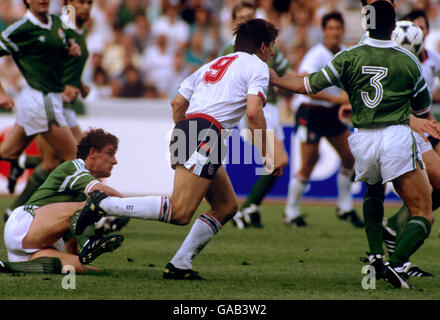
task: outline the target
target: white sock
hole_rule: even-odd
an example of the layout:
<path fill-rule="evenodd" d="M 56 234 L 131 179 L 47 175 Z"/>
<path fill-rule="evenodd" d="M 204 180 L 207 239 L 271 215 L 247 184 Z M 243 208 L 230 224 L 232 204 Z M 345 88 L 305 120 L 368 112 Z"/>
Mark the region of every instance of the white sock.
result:
<path fill-rule="evenodd" d="M 348 212 L 353 210 L 353 200 L 351 192 L 351 187 L 352 183 L 351 179 L 353 172 L 353 170 L 341 168 L 337 176 L 337 184 L 338 190 L 337 207 L 339 208 L 339 212 L 344 213 Z"/>
<path fill-rule="evenodd" d="M 25 165 L 27 156 L 25 153 L 23 153 L 18 157 L 18 161 L 17 162 L 20 168 L 25 169 L 26 169 Z"/>
<path fill-rule="evenodd" d="M 215 218 L 210 215 L 205 213 L 198 218 L 196 220 L 191 228 L 191 229 L 181 246 L 175 255 L 170 262 L 176 267 L 180 269 L 192 269 L 192 261 L 199 253 L 205 246 L 209 241 L 209 240 L 215 236 L 222 226 Z"/>
<path fill-rule="evenodd" d="M 296 177 L 289 182 L 287 201 L 285 209 L 285 213 L 286 219 L 290 221 L 300 216 L 300 200 L 308 182 L 304 182 Z"/>
<path fill-rule="evenodd" d="M 135 218 L 149 220 L 156 220 L 170 223 L 171 217 L 171 206 L 169 198 L 161 196 L 147 196 L 143 197 L 129 197 L 125 198 L 113 197 L 109 197 L 102 200 L 99 205 L 102 209 L 106 211 L 109 216 L 117 216 Z"/>

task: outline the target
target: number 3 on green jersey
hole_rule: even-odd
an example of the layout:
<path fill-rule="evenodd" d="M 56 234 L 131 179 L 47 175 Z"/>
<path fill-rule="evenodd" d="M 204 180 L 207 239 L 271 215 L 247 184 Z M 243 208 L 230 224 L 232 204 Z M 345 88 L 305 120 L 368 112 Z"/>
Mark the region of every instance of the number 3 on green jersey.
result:
<path fill-rule="evenodd" d="M 380 81 L 384 79 L 388 74 L 388 68 L 373 66 L 362 66 L 362 74 L 367 74 L 372 75 L 370 80 L 370 84 L 375 90 L 375 94 L 373 99 L 371 99 L 368 92 L 362 91 L 361 94 L 362 101 L 364 102 L 365 106 L 372 109 L 379 105 L 383 98 L 383 87 Z"/>

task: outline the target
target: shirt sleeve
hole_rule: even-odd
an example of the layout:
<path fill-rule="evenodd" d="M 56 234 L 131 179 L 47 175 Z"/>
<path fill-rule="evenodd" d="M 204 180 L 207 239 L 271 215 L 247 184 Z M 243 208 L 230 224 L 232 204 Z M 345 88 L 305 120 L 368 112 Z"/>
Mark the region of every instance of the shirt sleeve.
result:
<path fill-rule="evenodd" d="M 195 85 L 198 75 L 200 69 L 195 72 L 186 78 L 180 85 L 178 89 L 178 92 L 188 101 L 190 101 L 192 94 L 193 96 Z"/>
<path fill-rule="evenodd" d="M 92 176 L 88 170 L 83 170 L 85 171 L 78 171 L 72 176 L 71 177 L 67 185 L 67 189 L 71 190 L 72 191 L 80 193 L 84 193 L 86 195 L 89 193 L 92 187 L 99 183 L 102 183 L 98 179 Z"/>
<path fill-rule="evenodd" d="M 248 86 L 247 95 L 251 94 L 254 95 L 258 95 L 265 103 L 267 99 L 267 95 L 269 83 L 269 70 L 268 66 L 263 62 L 258 68 L 251 68 L 248 73 Z"/>
<path fill-rule="evenodd" d="M 275 47 L 275 53 L 272 59 L 273 59 L 272 67 L 279 76 L 284 76 L 291 67 L 289 63 L 287 58 L 284 55 L 279 49 L 280 48 Z"/>
<path fill-rule="evenodd" d="M 413 94 L 410 99 L 411 109 L 412 113 L 418 116 L 422 115 L 430 111 L 431 101 L 431 96 L 426 82 L 421 71 L 420 64 L 419 66 L 419 70 L 418 74 L 419 76 L 414 85 Z"/>
<path fill-rule="evenodd" d="M 331 86 L 335 86 L 344 89 L 341 76 L 342 77 L 344 73 L 344 62 L 346 58 L 345 50 L 335 56 L 325 67 L 318 71 L 308 75 L 305 79 L 306 90 L 308 94 L 314 94 L 322 90 Z"/>

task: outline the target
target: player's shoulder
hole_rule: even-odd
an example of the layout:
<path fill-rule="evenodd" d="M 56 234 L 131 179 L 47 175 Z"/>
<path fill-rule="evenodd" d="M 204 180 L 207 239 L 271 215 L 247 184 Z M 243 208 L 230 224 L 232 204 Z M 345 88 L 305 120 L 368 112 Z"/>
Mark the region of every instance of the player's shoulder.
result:
<path fill-rule="evenodd" d="M 34 26 L 33 25 L 30 21 L 28 16 L 26 15 L 21 19 L 16 21 L 9 25 L 1 34 L 5 37 L 11 36 L 9 35 L 20 32 L 25 31 L 30 28 Z"/>
<path fill-rule="evenodd" d="M 61 172 L 65 172 L 71 174 L 72 174 L 79 171 L 83 172 L 87 172 L 89 171 L 86 166 L 84 160 L 80 159 L 75 159 L 73 160 L 65 161 L 61 164 L 55 169 Z"/>

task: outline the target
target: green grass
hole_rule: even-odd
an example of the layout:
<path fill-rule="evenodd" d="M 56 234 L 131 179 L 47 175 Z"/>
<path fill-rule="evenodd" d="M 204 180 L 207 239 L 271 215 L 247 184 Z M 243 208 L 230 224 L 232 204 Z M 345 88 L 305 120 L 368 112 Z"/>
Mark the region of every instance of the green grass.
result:
<path fill-rule="evenodd" d="M 35 275 L 15 276 L 0 273 L 0 299 L 94 299 L 193 300 L 244 300 L 355 299 L 440 299 L 440 277 L 425 279 L 411 279 L 414 290 L 399 290 L 382 281 L 376 282 L 376 290 L 363 290 L 361 284 L 363 263 L 358 260 L 368 248 L 363 229 L 356 229 L 346 222 L 336 219 L 333 205 L 304 205 L 304 212 L 310 227 L 298 229 L 287 228 L 282 224 L 283 204 L 265 204 L 262 215 L 264 228 L 240 231 L 227 224 L 194 261 L 193 267 L 209 280 L 201 282 L 181 281 L 167 281 L 162 279 L 162 269 L 175 253 L 189 230 L 190 226 L 182 227 L 149 221 L 133 220 L 120 232 L 126 237 L 122 247 L 112 253 L 101 256 L 92 264 L 103 269 L 77 276 L 75 290 L 65 290 L 60 286 L 64 275 Z M 440 276 L 440 267 L 438 263 L 440 241 L 435 224 L 430 238 L 411 260 L 431 272 Z M 0 209 L 5 207 L 11 202 L 12 198 L 0 198 Z M 3 241 L 0 247 L 0 258 L 6 259 L 6 250 Z M 386 216 L 390 216 L 397 207 L 386 207 Z M 0 235 L 3 240 L 3 225 L 2 221 Z"/>

